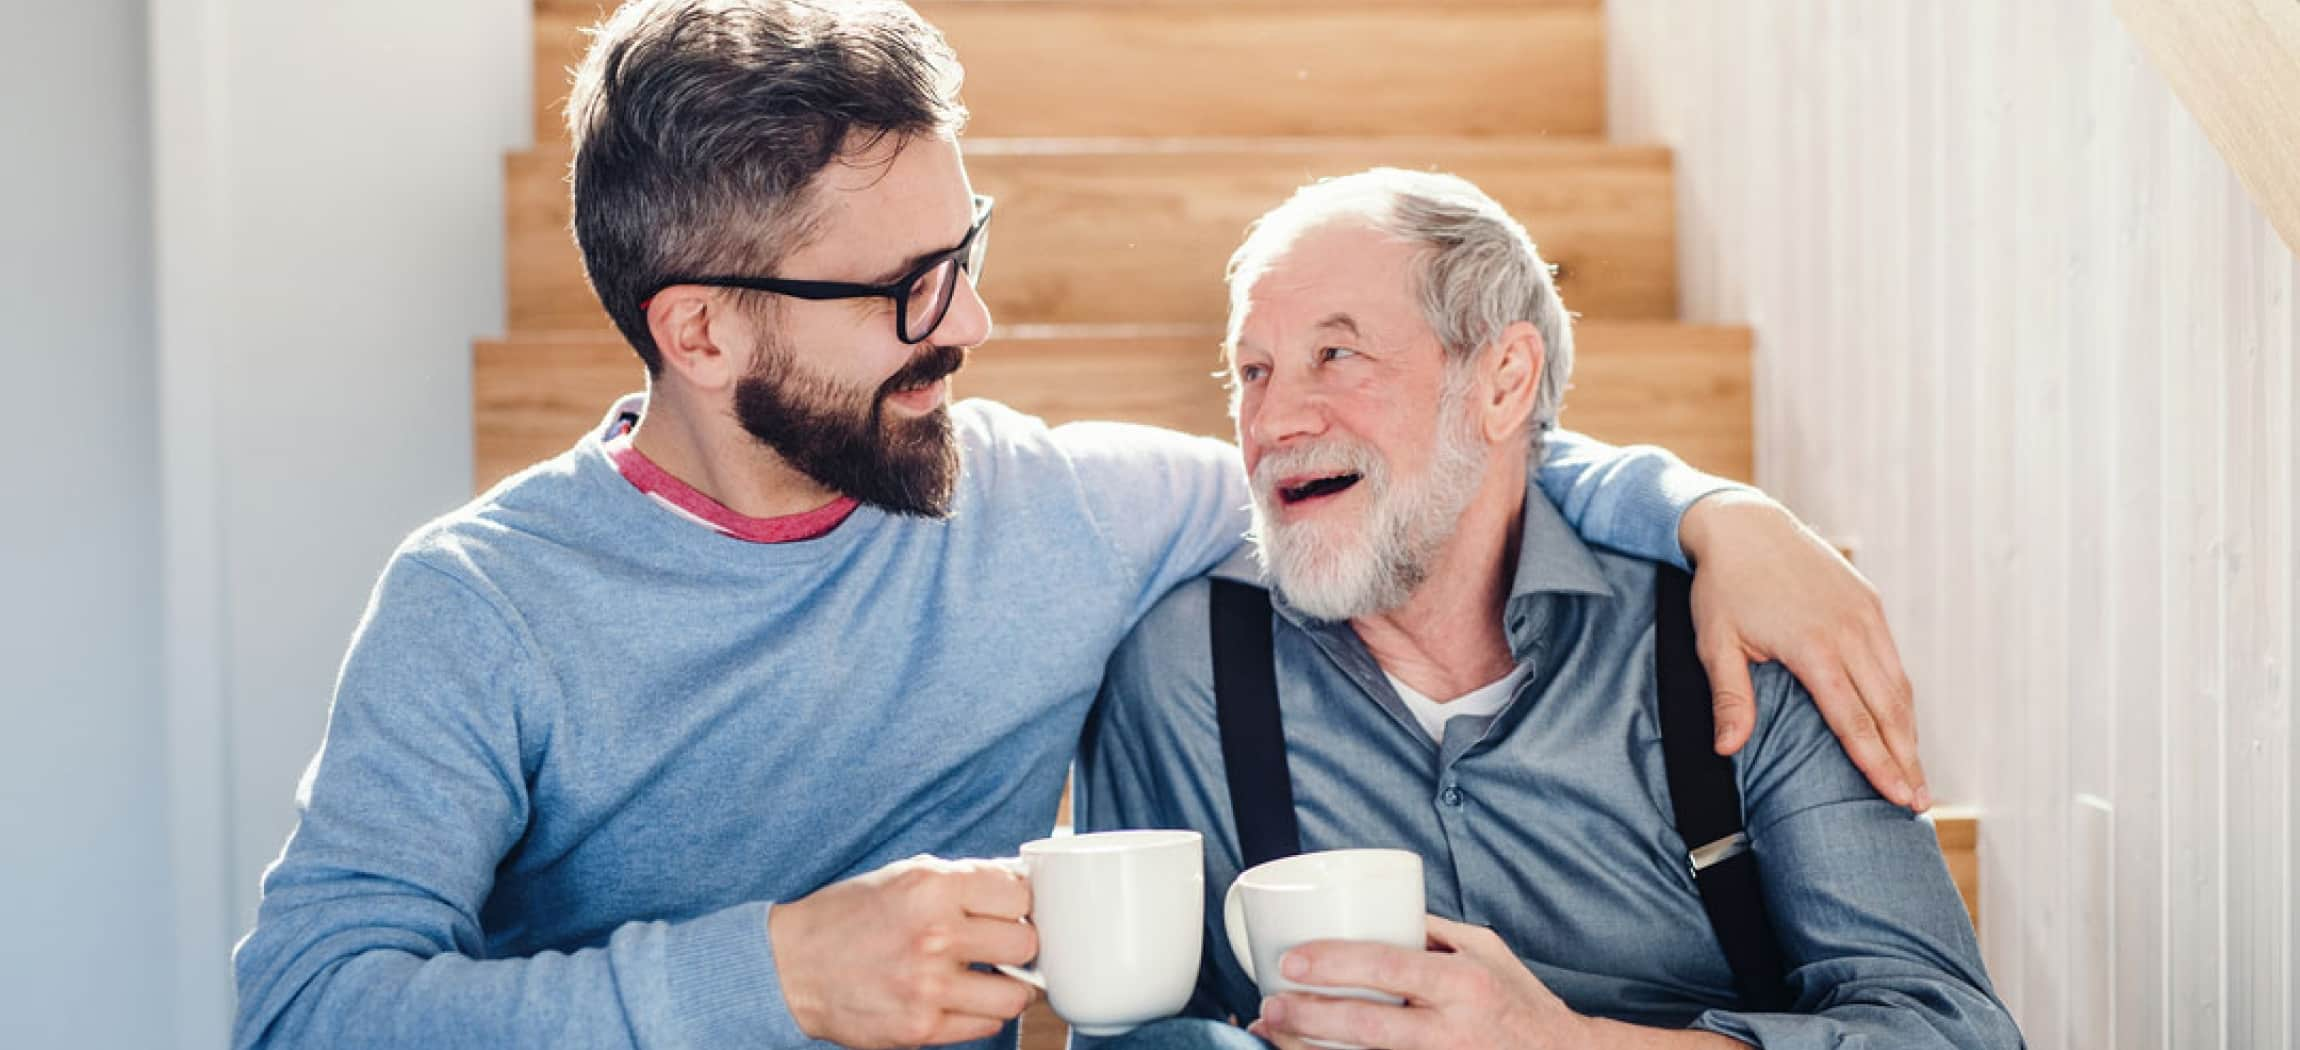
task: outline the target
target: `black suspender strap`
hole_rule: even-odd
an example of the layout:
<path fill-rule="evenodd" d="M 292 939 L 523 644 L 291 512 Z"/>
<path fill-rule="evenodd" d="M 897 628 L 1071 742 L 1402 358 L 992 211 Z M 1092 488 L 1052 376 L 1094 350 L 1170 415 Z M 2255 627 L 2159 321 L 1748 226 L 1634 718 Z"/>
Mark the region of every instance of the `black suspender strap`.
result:
<path fill-rule="evenodd" d="M 1690 605 L 1691 575 L 1666 565 L 1659 570 L 1656 587 L 1655 654 L 1661 734 L 1670 796 L 1680 834 L 1690 851 L 1688 862 L 1711 924 L 1731 968 L 1745 1008 L 1776 1012 L 1787 1007 L 1783 959 L 1765 906 L 1755 854 L 1749 848 L 1732 760 L 1715 754 L 1713 707 L 1709 683 L 1696 647 Z"/>
<path fill-rule="evenodd" d="M 1270 599 L 1266 590 L 1234 581 L 1217 578 L 1210 580 L 1210 624 L 1217 716 L 1227 780 L 1244 868 L 1301 852 L 1275 677 Z"/>

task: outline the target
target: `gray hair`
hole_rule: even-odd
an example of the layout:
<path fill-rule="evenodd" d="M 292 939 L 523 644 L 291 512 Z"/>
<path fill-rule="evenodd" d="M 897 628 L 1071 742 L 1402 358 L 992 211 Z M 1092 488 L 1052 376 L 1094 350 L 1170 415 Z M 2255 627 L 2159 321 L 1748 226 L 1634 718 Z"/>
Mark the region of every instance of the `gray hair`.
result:
<path fill-rule="evenodd" d="M 956 134 L 968 115 L 957 99 L 963 72 L 945 39 L 907 6 L 890 0 L 630 0 L 592 32 L 594 40 L 575 77 L 566 115 L 571 141 L 574 230 L 592 288 L 617 326 L 653 374 L 662 366 L 640 303 L 678 276 L 767 273 L 811 234 L 811 188 L 816 175 L 844 152 L 868 150 L 887 135 Z"/>
<path fill-rule="evenodd" d="M 1235 346 L 1251 286 L 1301 235 L 1338 219 L 1357 218 L 1375 230 L 1423 247 L 1415 281 L 1426 321 L 1447 353 L 1450 369 L 1463 369 L 1511 323 L 1529 320 L 1543 337 L 1545 359 L 1529 427 L 1537 457 L 1543 432 L 1556 425 L 1570 377 L 1573 357 L 1572 323 L 1555 288 L 1552 271 L 1521 224 L 1475 185 L 1454 175 L 1379 168 L 1311 183 L 1255 222 L 1227 265 L 1230 300 L 1229 345 Z"/>

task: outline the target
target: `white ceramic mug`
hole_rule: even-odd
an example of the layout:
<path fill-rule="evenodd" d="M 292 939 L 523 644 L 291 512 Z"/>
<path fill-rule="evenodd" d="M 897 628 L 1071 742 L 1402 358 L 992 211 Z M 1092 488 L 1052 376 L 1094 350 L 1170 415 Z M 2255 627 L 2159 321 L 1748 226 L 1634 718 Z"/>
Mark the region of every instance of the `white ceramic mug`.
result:
<path fill-rule="evenodd" d="M 1039 956 L 1029 967 L 997 966 L 1002 972 L 1043 989 L 1053 1010 L 1082 1035 L 1117 1035 L 1145 1022 L 1175 1015 L 1188 1003 L 1198 976 L 1203 937 L 1204 879 L 1202 838 L 1196 831 L 1138 830 L 1059 836 L 1026 843 L 1009 865 L 1029 878 L 1032 894 L 1030 920 L 1038 936 Z"/>
<path fill-rule="evenodd" d="M 1279 970 L 1279 957 L 1296 946 L 1315 940 L 1372 941 L 1417 951 L 1427 946 L 1422 858 L 1414 852 L 1388 849 L 1352 849 L 1308 853 L 1267 862 L 1244 872 L 1230 885 L 1224 900 L 1224 923 L 1233 954 L 1265 996 L 1294 991 L 1391 1003 L 1402 1000 L 1364 988 L 1308 986 L 1287 980 Z M 1312 1040 L 1318 1046 L 1337 1047 L 1341 1045 Z"/>

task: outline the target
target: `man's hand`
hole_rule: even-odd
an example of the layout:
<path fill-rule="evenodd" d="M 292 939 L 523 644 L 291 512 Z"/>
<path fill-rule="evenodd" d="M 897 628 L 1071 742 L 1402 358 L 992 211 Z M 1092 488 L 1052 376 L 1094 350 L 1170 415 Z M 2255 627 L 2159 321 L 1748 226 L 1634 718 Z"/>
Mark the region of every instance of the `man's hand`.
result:
<path fill-rule="evenodd" d="M 1319 941 L 1298 947 L 1284 955 L 1281 969 L 1289 980 L 1322 986 L 1368 988 L 1404 998 L 1404 1006 L 1289 992 L 1266 1000 L 1261 1018 L 1248 1030 L 1289 1050 L 1308 1038 L 1387 1050 L 1446 1050 L 1505 1047 L 1515 1050 L 1561 1050 L 1591 1046 L 1592 1022 L 1571 1010 L 1539 981 L 1491 930 L 1428 916 L 1429 951 L 1414 951 L 1367 942 Z"/>
<path fill-rule="evenodd" d="M 1743 1050 L 1744 1043 L 1708 1032 L 1646 1028 L 1578 1015 L 1541 983 L 1490 929 L 1453 922 L 1433 915 L 1427 918 L 1429 951 L 1419 952 L 1363 942 L 1321 941 L 1301 946 L 1286 954 L 1281 968 L 1289 979 L 1320 986 L 1369 988 L 1405 998 L 1403 1006 L 1290 992 L 1264 1000 L 1262 1016 L 1248 1030 L 1284 1050 L 1308 1050 L 1307 1039 L 1390 1050 Z"/>
<path fill-rule="evenodd" d="M 1035 991 L 1019 980 L 970 970 L 969 963 L 1021 965 L 1037 955 L 1036 933 L 1020 920 L 1030 909 L 1028 882 L 1009 870 L 985 862 L 944 861 L 924 856 L 896 863 L 769 909 L 769 935 L 790 1013 L 806 1036 L 858 1048 L 914 1047 L 991 1037 L 1029 1005 Z"/>
<path fill-rule="evenodd" d="M 1699 649 L 1714 691 L 1717 753 L 1731 755 L 1745 745 L 1754 730 L 1755 707 L 1749 663 L 1778 659 L 1802 682 L 1851 758 L 1885 798 L 1920 811 L 1932 805 L 1917 745 L 1912 693 L 1875 589 L 1830 546 L 1779 505 L 1755 493 L 1733 492 L 1704 497 L 1687 511 L 1680 526 L 1680 541 L 1697 568 L 1691 598 Z"/>

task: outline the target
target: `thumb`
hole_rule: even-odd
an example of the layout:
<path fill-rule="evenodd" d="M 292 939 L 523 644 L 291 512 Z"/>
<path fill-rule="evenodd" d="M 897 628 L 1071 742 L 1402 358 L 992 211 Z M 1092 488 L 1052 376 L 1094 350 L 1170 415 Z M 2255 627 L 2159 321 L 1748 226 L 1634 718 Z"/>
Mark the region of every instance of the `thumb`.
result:
<path fill-rule="evenodd" d="M 1746 744 L 1751 735 L 1755 721 L 1754 686 L 1747 659 L 1738 644 L 1702 646 L 1700 655 L 1709 679 L 1713 696 L 1714 745 L 1717 754 L 1734 755 Z"/>

